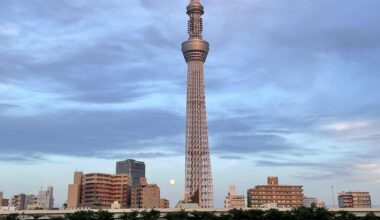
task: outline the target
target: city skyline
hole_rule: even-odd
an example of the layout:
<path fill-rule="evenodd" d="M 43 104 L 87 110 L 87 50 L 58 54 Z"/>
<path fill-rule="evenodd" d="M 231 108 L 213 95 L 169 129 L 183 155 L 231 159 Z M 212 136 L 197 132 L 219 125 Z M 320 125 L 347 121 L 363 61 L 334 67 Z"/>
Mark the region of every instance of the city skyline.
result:
<path fill-rule="evenodd" d="M 116 161 L 131 158 L 146 162 L 148 181 L 159 184 L 163 197 L 170 199 L 171 204 L 183 197 L 184 175 L 184 158 L 186 69 L 178 46 L 186 37 L 187 18 L 184 14 L 188 0 L 144 0 L 132 2 L 72 0 L 58 1 L 16 1 L 0 1 L 0 151 L 1 176 L 8 177 L 0 183 L 5 199 L 20 192 L 28 193 L 36 191 L 40 186 L 53 185 L 57 207 L 64 202 L 73 171 L 79 169 L 87 173 L 95 171 L 113 173 Z M 334 1 L 322 0 L 317 2 L 293 1 L 260 1 L 242 0 L 237 4 L 231 1 L 205 0 L 205 37 L 212 45 L 205 71 L 210 142 L 216 207 L 221 207 L 229 185 L 236 185 L 240 195 L 253 186 L 265 183 L 265 177 L 272 175 L 278 176 L 286 183 L 304 185 L 304 194 L 332 203 L 330 187 L 334 185 L 335 194 L 340 191 L 357 190 L 370 192 L 375 206 L 380 204 L 380 162 L 378 157 L 380 153 L 379 70 L 380 31 L 377 23 L 379 16 L 376 10 L 380 5 L 377 1 Z M 176 185 L 169 185 L 169 179 L 176 179 Z"/>

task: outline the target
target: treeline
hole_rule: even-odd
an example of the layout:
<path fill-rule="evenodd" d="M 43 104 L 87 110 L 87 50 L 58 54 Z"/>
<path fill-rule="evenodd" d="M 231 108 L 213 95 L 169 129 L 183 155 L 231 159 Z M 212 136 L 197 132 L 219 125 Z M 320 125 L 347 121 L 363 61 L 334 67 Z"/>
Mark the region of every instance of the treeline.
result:
<path fill-rule="evenodd" d="M 243 210 L 233 209 L 224 214 L 218 214 L 210 212 L 189 212 L 181 211 L 163 214 L 156 210 L 145 211 L 139 212 L 135 211 L 117 216 L 107 211 L 103 210 L 97 212 L 89 211 L 79 211 L 72 214 L 68 214 L 63 217 L 49 217 L 53 220 L 162 220 L 238 220 L 380 220 L 374 213 L 369 213 L 364 217 L 358 217 L 353 214 L 344 211 L 336 212 L 331 212 L 323 208 L 310 208 L 303 207 L 288 211 L 280 211 L 276 209 L 271 209 L 266 211 L 253 209 L 251 210 Z M 0 220 L 18 220 L 24 217 L 16 214 L 12 214 L 5 217 L 0 217 Z M 41 218 L 43 216 L 31 216 L 35 219 Z"/>

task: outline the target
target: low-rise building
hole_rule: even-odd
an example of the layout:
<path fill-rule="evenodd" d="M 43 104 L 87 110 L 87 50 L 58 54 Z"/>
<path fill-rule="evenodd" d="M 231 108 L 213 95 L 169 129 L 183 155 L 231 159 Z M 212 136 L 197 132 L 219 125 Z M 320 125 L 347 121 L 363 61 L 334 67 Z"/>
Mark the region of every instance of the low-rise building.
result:
<path fill-rule="evenodd" d="M 247 191 L 247 195 L 248 207 L 255 208 L 259 208 L 266 204 L 277 204 L 277 207 L 282 208 L 292 208 L 301 207 L 303 204 L 303 185 L 280 185 L 277 177 L 268 177 L 267 181 L 267 185 L 259 185 L 252 188 Z"/>
<path fill-rule="evenodd" d="M 69 185 L 68 190 L 67 209 L 74 209 L 82 207 L 85 208 L 111 208 L 111 205 L 116 201 L 120 204 L 122 208 L 129 208 L 130 206 L 131 178 L 126 174 L 116 174 L 116 175 L 100 173 L 94 173 L 84 174 L 78 171 L 74 173 L 74 183 Z"/>
<path fill-rule="evenodd" d="M 318 202 L 319 201 L 315 198 L 311 197 L 306 197 L 306 195 L 303 199 L 303 206 L 306 207 L 310 208 L 311 207 L 316 207 L 316 206 Z"/>
<path fill-rule="evenodd" d="M 140 179 L 140 183 L 138 188 L 133 188 L 131 194 L 131 208 L 159 208 L 160 206 L 160 188 L 155 184 L 148 184 L 146 180 L 147 179 L 143 177 L 141 178 Z"/>
<path fill-rule="evenodd" d="M 340 194 L 339 192 L 338 198 L 339 208 L 371 208 L 371 198 L 369 192 L 341 192 Z"/>
<path fill-rule="evenodd" d="M 4 199 L 3 194 L 3 192 L 0 192 L 0 207 L 4 206 L 8 206 L 9 200 L 8 199 Z"/>
<path fill-rule="evenodd" d="M 199 208 L 199 204 L 197 203 L 192 202 L 191 198 L 190 197 L 190 193 L 187 191 L 185 191 L 183 199 L 178 202 L 175 207 L 175 208 L 183 210 L 181 209 L 195 209 Z"/>
<path fill-rule="evenodd" d="M 236 190 L 235 186 L 230 186 L 226 197 L 225 198 L 224 203 L 224 207 L 230 209 L 241 209 L 246 207 L 246 200 L 244 196 L 245 195 L 236 195 Z"/>
<path fill-rule="evenodd" d="M 160 208 L 165 209 L 165 208 L 169 208 L 170 204 L 169 205 L 169 200 L 165 199 L 166 198 L 161 198 L 160 201 Z"/>
<path fill-rule="evenodd" d="M 15 207 L 16 210 L 26 210 L 28 206 L 37 205 L 38 203 L 38 197 L 34 195 L 27 195 L 23 193 L 19 193 L 21 194 L 14 195 L 11 200 L 10 205 L 10 206 Z"/>

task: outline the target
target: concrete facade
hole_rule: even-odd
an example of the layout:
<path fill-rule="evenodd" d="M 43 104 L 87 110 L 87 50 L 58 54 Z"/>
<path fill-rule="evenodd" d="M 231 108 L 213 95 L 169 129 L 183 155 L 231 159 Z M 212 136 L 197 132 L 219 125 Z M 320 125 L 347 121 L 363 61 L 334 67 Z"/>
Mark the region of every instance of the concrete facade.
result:
<path fill-rule="evenodd" d="M 141 178 L 139 187 L 137 188 L 132 189 L 131 198 L 131 208 L 147 208 L 145 209 L 152 208 L 159 208 L 160 206 L 160 188 L 155 184 L 148 184 L 146 180 L 146 178 Z"/>
<path fill-rule="evenodd" d="M 299 207 L 303 205 L 303 185 L 280 185 L 277 177 L 268 177 L 267 185 L 259 185 L 252 188 L 247 191 L 247 197 L 248 207 L 255 208 L 259 208 L 266 204 L 277 204 L 277 207 L 282 208 L 290 208 Z"/>
<path fill-rule="evenodd" d="M 46 210 L 50 210 L 54 208 L 54 201 L 53 192 L 53 188 L 52 186 L 48 186 L 46 190 L 39 190 L 37 198 L 38 200 L 37 202 L 39 206 Z"/>
<path fill-rule="evenodd" d="M 235 186 L 230 186 L 226 198 L 225 196 L 224 204 L 224 208 L 232 209 L 236 208 L 237 209 L 241 209 L 246 207 L 246 200 L 244 196 L 242 195 L 236 195 L 236 190 Z"/>
<path fill-rule="evenodd" d="M 338 196 L 338 200 L 339 208 L 371 208 L 371 198 L 369 192 L 340 192 Z"/>
<path fill-rule="evenodd" d="M 116 174 L 116 175 L 100 173 L 94 173 L 84 174 L 81 172 L 74 172 L 74 183 L 69 185 L 68 190 L 69 188 L 67 203 L 67 209 L 74 209 L 82 207 L 87 208 L 101 208 L 105 209 L 110 208 L 112 204 L 116 201 L 120 203 L 122 208 L 126 208 L 130 207 L 131 180 L 128 174 Z"/>

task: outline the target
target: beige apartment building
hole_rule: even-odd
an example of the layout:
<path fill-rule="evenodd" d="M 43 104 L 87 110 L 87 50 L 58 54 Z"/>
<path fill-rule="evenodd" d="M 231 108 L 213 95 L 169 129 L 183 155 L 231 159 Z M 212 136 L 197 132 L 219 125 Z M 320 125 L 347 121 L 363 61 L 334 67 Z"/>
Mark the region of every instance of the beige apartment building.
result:
<path fill-rule="evenodd" d="M 267 185 L 259 185 L 247 191 L 247 197 L 248 207 L 257 208 L 264 207 L 268 205 L 272 206 L 275 205 L 280 208 L 286 208 L 301 207 L 303 204 L 303 185 L 280 185 L 277 177 L 267 177 Z"/>
<path fill-rule="evenodd" d="M 116 175 L 100 173 L 95 173 L 83 174 L 83 172 L 74 172 L 74 183 L 69 185 L 68 190 L 67 209 L 75 209 L 80 207 L 95 208 L 110 208 L 113 203 L 117 201 L 124 208 L 130 207 L 131 180 L 128 174 L 116 174 Z"/>
<path fill-rule="evenodd" d="M 246 201 L 244 196 L 242 195 L 236 195 L 236 187 L 234 186 L 230 186 L 229 189 L 229 191 L 224 201 L 224 207 L 230 209 L 238 209 L 245 208 L 246 206 Z"/>
<path fill-rule="evenodd" d="M 152 208 L 160 208 L 160 188 L 155 184 L 148 184 L 146 180 L 147 179 L 143 177 L 141 178 L 140 179 L 140 183 L 138 188 L 136 188 L 132 189 L 131 198 L 131 208 L 147 208 L 145 209 Z"/>
<path fill-rule="evenodd" d="M 340 194 L 339 192 L 338 198 L 339 208 L 371 208 L 371 198 L 369 192 L 341 192 Z"/>

